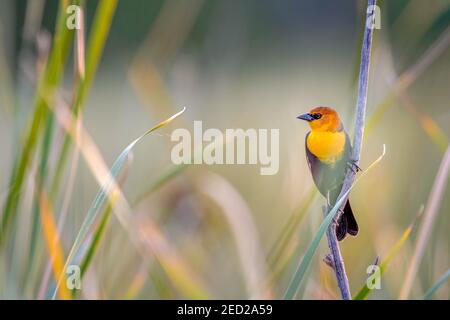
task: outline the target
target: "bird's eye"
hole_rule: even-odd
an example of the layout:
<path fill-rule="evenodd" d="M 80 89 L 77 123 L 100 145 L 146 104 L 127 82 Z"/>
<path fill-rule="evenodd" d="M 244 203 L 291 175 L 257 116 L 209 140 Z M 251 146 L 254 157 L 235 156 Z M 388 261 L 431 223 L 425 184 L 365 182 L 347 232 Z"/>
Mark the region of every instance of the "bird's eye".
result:
<path fill-rule="evenodd" d="M 323 116 L 321 114 L 317 113 L 315 114 L 313 114 L 313 118 L 317 120 L 321 118 Z"/>

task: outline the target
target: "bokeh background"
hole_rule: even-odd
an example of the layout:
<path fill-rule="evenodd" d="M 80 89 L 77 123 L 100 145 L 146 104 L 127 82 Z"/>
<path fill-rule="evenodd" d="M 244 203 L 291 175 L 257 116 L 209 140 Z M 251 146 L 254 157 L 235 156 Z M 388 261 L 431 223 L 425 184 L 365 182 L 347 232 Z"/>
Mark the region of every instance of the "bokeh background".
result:
<path fill-rule="evenodd" d="M 118 3 L 97 72 L 82 113 L 84 126 L 109 167 L 127 145 L 151 126 L 186 107 L 184 114 L 140 143 L 124 169 L 122 190 L 132 209 L 134 222 L 149 234 L 149 250 L 141 254 L 115 216 L 111 216 L 97 250 L 84 275 L 78 299 L 233 298 L 282 297 L 298 264 L 321 222 L 323 200 L 320 196 L 310 197 L 313 184 L 305 159 L 304 137 L 309 128 L 295 117 L 317 105 L 330 105 L 340 112 L 346 127 L 351 133 L 355 106 L 361 44 L 366 1 L 259 0 L 245 1 L 210 0 L 168 1 L 123 0 Z M 450 136 L 450 0 L 419 1 L 381 1 L 381 29 L 375 33 L 368 98 L 368 123 L 360 167 L 365 168 L 380 155 L 385 143 L 386 154 L 382 162 L 363 177 L 351 193 L 352 205 L 360 226 L 360 234 L 341 243 L 352 292 L 356 293 L 365 284 L 367 267 L 379 257 L 382 261 L 426 205 Z M 0 203 L 3 207 L 10 185 L 10 177 L 23 144 L 32 113 L 40 57 L 52 41 L 59 2 L 55 0 L 0 0 Z M 260 176 L 259 165 L 188 166 L 155 187 L 155 183 L 175 166 L 170 161 L 171 131 L 181 126 L 193 130 L 193 120 L 202 120 L 204 128 L 280 128 L 280 171 L 274 176 Z M 42 141 L 39 136 L 36 152 L 30 161 L 12 233 L 2 246 L 0 257 L 0 298 L 48 298 L 53 279 L 45 279 L 49 256 L 41 229 L 35 239 L 36 253 L 33 263 L 29 262 L 34 193 Z M 65 258 L 100 186 L 82 157 L 78 160 L 74 178 L 70 175 L 75 153 L 72 147 L 61 185 L 52 204 L 55 221 L 67 207 L 67 217 L 60 235 Z M 408 298 L 420 298 L 450 266 L 450 191 L 446 188 L 435 219 Z M 421 222 L 419 217 L 411 234 L 395 254 L 381 280 L 381 289 L 372 291 L 370 299 L 398 299 L 409 268 Z M 332 270 L 321 261 L 328 249 L 324 239 L 299 290 L 298 299 L 338 299 L 339 295 Z M 50 181 L 55 169 L 63 128 L 55 121 L 54 142 L 49 155 L 47 173 Z M 59 90 L 70 99 L 74 81 L 72 49 Z M 87 39 L 99 1 L 84 1 Z M 450 288 L 447 283 L 437 291 L 433 298 L 449 299 Z M 282 250 L 273 249 L 283 236 L 288 237 Z"/>

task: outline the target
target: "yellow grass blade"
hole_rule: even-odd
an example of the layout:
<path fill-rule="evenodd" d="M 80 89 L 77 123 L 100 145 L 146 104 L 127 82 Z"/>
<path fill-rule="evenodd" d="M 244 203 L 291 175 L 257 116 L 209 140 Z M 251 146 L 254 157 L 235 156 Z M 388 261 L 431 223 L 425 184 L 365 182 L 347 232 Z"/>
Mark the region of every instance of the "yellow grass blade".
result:
<path fill-rule="evenodd" d="M 381 261 L 380 266 L 380 275 L 382 275 L 386 272 L 391 261 L 398 253 L 403 247 L 406 242 L 409 238 L 423 211 L 423 207 L 414 220 L 405 230 L 402 235 L 392 247 L 386 255 L 386 257 Z M 354 300 L 362 300 L 366 299 L 372 291 L 368 287 L 366 283 L 354 297 Z"/>
<path fill-rule="evenodd" d="M 55 280 L 56 281 L 62 277 L 63 277 L 64 267 L 64 256 L 62 247 L 60 243 L 56 226 L 54 219 L 53 210 L 51 205 L 45 193 L 41 193 L 40 198 L 40 214 L 43 231 L 47 249 L 50 257 L 53 272 Z M 71 297 L 69 290 L 66 286 L 62 285 L 58 293 L 59 298 L 65 300 L 69 300 Z"/>

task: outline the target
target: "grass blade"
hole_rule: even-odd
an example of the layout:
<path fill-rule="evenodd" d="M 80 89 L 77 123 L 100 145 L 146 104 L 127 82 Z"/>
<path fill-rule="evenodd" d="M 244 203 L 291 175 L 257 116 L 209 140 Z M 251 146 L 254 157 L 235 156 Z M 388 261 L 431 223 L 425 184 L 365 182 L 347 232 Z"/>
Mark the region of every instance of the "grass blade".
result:
<path fill-rule="evenodd" d="M 47 197 L 44 193 L 41 193 L 40 198 L 40 213 L 44 236 L 45 236 L 45 241 L 52 265 L 55 281 L 63 277 L 64 273 L 64 261 L 63 250 L 61 244 L 59 240 L 58 234 L 51 205 Z M 58 293 L 60 298 L 66 300 L 70 299 L 70 294 L 66 286 L 62 286 Z"/>
<path fill-rule="evenodd" d="M 3 213 L 0 225 L 0 246 L 3 246 L 8 229 L 16 215 L 22 187 L 29 162 L 33 155 L 41 130 L 41 123 L 47 112 L 46 105 L 52 103 L 55 90 L 61 79 L 64 69 L 64 65 L 67 58 L 71 41 L 74 32 L 65 27 L 65 10 L 69 2 L 66 0 L 60 3 L 54 43 L 46 69 L 38 81 L 33 114 L 32 119 L 22 150 L 18 154 L 18 158 L 14 161 L 15 165 L 10 180 L 10 186 L 5 204 L 3 209 Z"/>
<path fill-rule="evenodd" d="M 106 230 L 106 227 L 110 219 L 112 212 L 113 204 L 108 203 L 102 215 L 101 220 L 97 229 L 94 234 L 91 244 L 89 248 L 86 252 L 86 254 L 80 266 L 81 278 L 82 278 L 87 270 L 89 265 L 97 250 L 101 241 Z"/>
<path fill-rule="evenodd" d="M 100 188 L 90 207 L 79 231 L 72 246 L 65 264 L 65 270 L 69 264 L 70 264 L 77 253 L 90 230 L 92 225 L 96 220 L 98 211 L 102 206 L 107 198 L 110 198 L 110 202 L 112 202 L 118 190 L 115 180 L 121 169 L 125 163 L 128 156 L 136 144 L 140 142 L 143 138 L 158 129 L 168 124 L 183 113 L 186 108 L 182 110 L 169 118 L 157 124 L 129 144 L 116 159 L 107 175 L 107 178 Z M 58 281 L 53 297 L 57 293 L 60 282 Z M 73 134 L 73 128 L 70 128 L 70 123 L 68 123 L 69 127 L 68 130 Z M 61 121 L 65 121 L 62 118 Z M 64 116 L 60 114 L 59 116 Z"/>
<path fill-rule="evenodd" d="M 448 147 L 440 166 L 433 185 L 425 210 L 424 217 L 424 221 L 419 230 L 413 255 L 405 277 L 405 280 L 401 289 L 399 299 L 406 299 L 408 297 L 425 251 L 426 246 L 439 210 L 450 173 L 450 147 Z"/>
<path fill-rule="evenodd" d="M 104 211 L 101 215 L 101 220 L 96 229 L 94 233 L 93 239 L 82 262 L 80 267 L 81 271 L 81 276 L 83 276 L 89 266 L 99 247 L 99 245 L 106 231 L 112 211 L 111 203 L 108 203 Z M 171 168 L 157 179 L 147 190 L 132 203 L 133 206 L 137 205 L 141 200 L 147 196 L 173 178 L 188 166 L 184 164 L 182 165 L 178 165 Z"/>
<path fill-rule="evenodd" d="M 90 88 L 95 76 L 106 41 L 117 4 L 117 0 L 101 0 L 98 5 L 87 47 L 86 62 L 84 73 L 84 77 L 80 77 L 80 83 L 75 94 L 73 111 L 76 116 L 82 109 Z M 65 132 L 64 134 L 62 147 L 57 161 L 56 168 L 50 191 L 51 198 L 54 199 L 57 195 L 65 167 L 71 141 L 69 136 Z"/>
<path fill-rule="evenodd" d="M 391 261 L 398 253 L 403 247 L 406 242 L 409 238 L 422 213 L 423 209 L 421 209 L 419 213 L 412 223 L 406 228 L 402 235 L 399 239 L 389 251 L 384 259 L 380 262 L 380 275 L 382 275 L 386 272 L 389 265 Z M 365 284 L 354 297 L 354 300 L 362 300 L 366 299 L 371 294 L 372 290 L 368 288 L 367 284 Z"/>
<path fill-rule="evenodd" d="M 53 122 L 53 117 L 51 114 L 47 114 L 47 117 L 44 130 L 44 136 L 42 144 L 41 157 L 39 165 L 38 172 L 36 180 L 36 193 L 37 195 L 34 200 L 33 207 L 33 217 L 31 229 L 31 234 L 29 246 L 29 270 L 32 270 L 36 260 L 34 259 L 36 251 L 36 247 L 38 242 L 38 238 L 40 233 L 40 212 L 39 214 L 40 206 L 40 201 L 39 196 L 43 191 L 46 178 L 47 174 L 47 164 L 49 156 L 54 123 Z"/>
<path fill-rule="evenodd" d="M 330 211 L 322 222 L 317 232 L 307 250 L 302 260 L 293 276 L 284 296 L 284 299 L 289 300 L 294 298 L 300 285 L 309 266 L 311 262 L 315 252 L 323 236 L 336 215 L 340 206 L 342 206 L 343 202 L 348 196 L 350 192 L 359 180 L 360 179 L 377 164 L 381 161 L 385 154 L 385 146 L 383 146 L 383 151 L 380 157 L 373 162 L 360 176 L 353 184 L 348 191 L 341 196 Z"/>
<path fill-rule="evenodd" d="M 431 299 L 434 294 L 444 283 L 450 279 L 450 269 L 448 269 L 444 274 L 444 275 L 440 277 L 432 287 L 428 290 L 427 291 L 424 296 L 424 300 L 428 300 Z"/>

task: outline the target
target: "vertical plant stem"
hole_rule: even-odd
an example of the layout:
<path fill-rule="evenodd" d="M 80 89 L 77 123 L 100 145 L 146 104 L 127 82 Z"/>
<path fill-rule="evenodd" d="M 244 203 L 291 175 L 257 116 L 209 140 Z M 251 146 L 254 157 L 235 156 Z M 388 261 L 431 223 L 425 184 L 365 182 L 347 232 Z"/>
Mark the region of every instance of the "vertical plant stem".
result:
<path fill-rule="evenodd" d="M 332 259 L 333 268 L 337 281 L 338 286 L 343 300 L 351 300 L 351 295 L 348 278 L 346 273 L 344 261 L 341 253 L 335 230 L 336 228 L 335 223 L 331 223 L 327 231 L 327 240 L 331 255 Z M 325 207 L 324 213 L 326 214 L 329 212 L 329 207 Z"/>
<path fill-rule="evenodd" d="M 364 131 L 367 99 L 370 61 L 373 33 L 373 29 L 368 24 L 373 19 L 372 14 L 374 14 L 373 9 L 377 0 L 368 0 L 368 4 L 361 56 L 358 91 L 358 95 L 356 109 L 356 114 L 352 153 L 351 157 L 351 161 L 357 165 L 359 164 L 361 150 Z M 333 261 L 334 269 L 339 289 L 344 300 L 350 300 L 351 296 L 348 279 L 346 272 L 344 262 L 340 250 L 335 230 L 336 224 L 332 223 L 329 227 L 327 233 L 328 243 Z M 340 212 L 343 212 L 348 196 L 348 192 L 351 188 L 355 179 L 355 171 L 349 169 L 346 174 L 341 192 L 339 198 L 344 198 Z"/>
<path fill-rule="evenodd" d="M 36 257 L 36 250 L 38 242 L 38 238 L 40 234 L 41 223 L 40 218 L 40 195 L 44 192 L 45 179 L 47 175 L 47 165 L 49 156 L 49 152 L 53 130 L 54 123 L 53 119 L 53 115 L 47 114 L 46 122 L 45 126 L 44 137 L 42 144 L 41 157 L 37 174 L 36 181 L 36 192 L 33 205 L 33 214 L 32 219 L 31 234 L 29 246 L 29 265 L 28 269 L 27 276 L 31 274 L 36 262 L 35 255 Z"/>
<path fill-rule="evenodd" d="M 76 117 L 81 112 L 93 81 L 100 61 L 116 8 L 117 4 L 117 0 L 102 0 L 98 4 L 87 47 L 85 67 L 82 71 L 82 77 L 75 93 L 74 100 L 73 112 Z M 58 157 L 54 176 L 51 185 L 50 194 L 52 199 L 56 198 L 60 185 L 70 147 L 71 139 L 64 131 L 62 146 L 60 153 Z M 76 57 L 80 58 L 77 51 Z"/>

